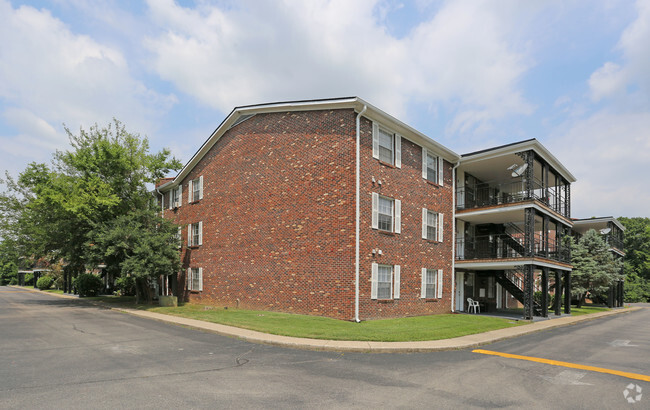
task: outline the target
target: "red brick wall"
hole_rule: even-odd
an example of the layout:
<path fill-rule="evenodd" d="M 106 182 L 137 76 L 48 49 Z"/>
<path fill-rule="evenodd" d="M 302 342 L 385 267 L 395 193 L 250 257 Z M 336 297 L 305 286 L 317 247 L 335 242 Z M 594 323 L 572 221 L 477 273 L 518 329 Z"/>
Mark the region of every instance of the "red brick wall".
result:
<path fill-rule="evenodd" d="M 355 198 L 355 112 L 349 109 L 345 110 L 258 114 L 227 131 L 183 181 L 183 205 L 176 211 L 165 210 L 165 215 L 182 225 L 203 220 L 203 245 L 189 250 L 183 247 L 183 272 L 178 279 L 183 289 L 187 267 L 203 267 L 203 291 L 185 295 L 194 302 L 224 306 L 283 311 L 327 316 L 349 320 L 354 319 Z M 449 312 L 451 304 L 452 184 L 450 163 L 444 163 L 444 186 L 431 185 L 421 177 L 422 148 L 402 138 L 402 169 L 392 168 L 372 158 L 372 124 L 365 117 L 362 122 L 360 318 L 365 319 Z M 371 195 L 372 191 L 402 200 L 402 233 L 390 236 L 371 229 Z M 371 262 L 401 265 L 401 299 L 389 302 L 370 300 Z M 444 270 L 443 299 L 427 301 L 420 299 L 421 271 L 422 267 Z M 445 214 L 443 243 L 430 242 L 421 238 L 421 207 Z M 187 182 L 203 174 L 204 193 L 201 202 L 187 205 Z M 382 249 L 384 255 L 374 257 L 370 251 L 374 248 Z M 381 187 L 371 181 L 372 176 L 383 181 Z M 183 242 L 187 241 L 187 226 L 182 231 Z"/>
<path fill-rule="evenodd" d="M 443 186 L 431 184 L 422 178 L 422 148 L 402 137 L 401 145 L 402 165 L 400 169 L 383 164 L 372 157 L 372 123 L 364 117 L 362 121 L 361 148 L 361 214 L 360 319 L 422 315 L 436 313 L 447 313 L 451 311 L 452 262 L 452 166 L 445 161 Z M 401 233 L 392 235 L 371 229 L 372 206 L 371 199 L 372 191 L 401 201 Z M 401 265 L 400 299 L 388 301 L 371 300 L 371 262 L 389 265 Z M 439 299 L 421 300 L 421 268 L 443 269 L 443 297 Z M 422 208 L 444 214 L 443 243 L 422 239 Z M 382 249 L 382 255 L 372 255 L 372 249 Z M 372 178 L 383 181 L 381 185 L 372 182 Z"/>
<path fill-rule="evenodd" d="M 239 307 L 304 313 L 350 319 L 353 314 L 354 292 L 354 163 L 355 113 L 351 110 L 258 114 L 226 132 L 183 182 L 183 204 L 175 214 L 175 221 L 182 224 L 203 221 L 203 245 L 182 254 L 185 273 L 188 267 L 203 267 L 203 291 L 189 293 L 190 301 L 235 307 L 239 298 Z M 200 203 L 187 205 L 187 182 L 203 174 L 204 194 Z M 182 237 L 186 242 L 188 228 L 184 228 Z"/>

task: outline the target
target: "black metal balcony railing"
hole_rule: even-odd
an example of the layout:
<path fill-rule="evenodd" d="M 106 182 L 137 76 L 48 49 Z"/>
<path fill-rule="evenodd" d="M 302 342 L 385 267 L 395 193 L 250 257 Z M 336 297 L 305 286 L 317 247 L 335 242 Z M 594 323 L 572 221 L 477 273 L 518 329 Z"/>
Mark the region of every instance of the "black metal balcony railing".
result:
<path fill-rule="evenodd" d="M 604 238 L 605 242 L 612 248 L 620 250 L 624 250 L 624 248 L 623 241 L 619 238 L 613 235 L 609 234 L 608 234 L 604 236 Z"/>
<path fill-rule="evenodd" d="M 520 180 L 512 182 L 490 183 L 483 183 L 472 186 L 466 186 L 457 188 L 456 192 L 457 198 L 457 209 L 470 209 L 498 205 L 514 203 L 535 199 L 543 203 L 556 212 L 564 216 L 568 217 L 568 211 L 565 200 L 557 194 L 555 187 L 545 189 L 540 180 L 533 180 L 532 186 L 532 190 L 529 191 L 524 180 Z"/>
<path fill-rule="evenodd" d="M 526 251 L 527 247 L 525 241 L 525 236 L 521 233 L 509 234 L 499 234 L 483 235 L 470 238 L 458 238 L 456 242 L 456 260 L 495 259 L 509 259 L 530 257 Z M 555 239 L 551 238 L 545 239 L 541 233 L 534 234 L 534 242 L 532 252 L 534 256 L 546 258 L 562 262 L 570 262 L 570 252 L 568 248 L 562 248 Z"/>

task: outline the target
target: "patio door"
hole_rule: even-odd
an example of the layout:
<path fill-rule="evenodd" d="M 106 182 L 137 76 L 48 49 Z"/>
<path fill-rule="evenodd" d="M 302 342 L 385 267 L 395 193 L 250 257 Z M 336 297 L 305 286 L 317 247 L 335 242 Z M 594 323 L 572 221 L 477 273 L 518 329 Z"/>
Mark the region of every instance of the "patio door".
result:
<path fill-rule="evenodd" d="M 455 299 L 456 303 L 455 310 L 458 311 L 464 311 L 464 305 L 465 307 L 464 298 L 464 272 L 456 272 L 455 281 L 456 279 L 455 288 Z"/>

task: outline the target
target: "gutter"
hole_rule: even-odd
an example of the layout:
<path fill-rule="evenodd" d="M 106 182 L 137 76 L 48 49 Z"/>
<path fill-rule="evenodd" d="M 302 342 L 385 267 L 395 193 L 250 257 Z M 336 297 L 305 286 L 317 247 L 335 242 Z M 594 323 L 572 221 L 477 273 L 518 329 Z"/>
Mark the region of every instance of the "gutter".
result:
<path fill-rule="evenodd" d="M 456 235 L 456 170 L 461 163 L 461 160 L 459 160 L 452 169 L 452 256 L 451 291 L 451 312 L 454 313 L 455 311 L 455 255 L 456 251 L 455 247 Z"/>
<path fill-rule="evenodd" d="M 360 323 L 359 314 L 359 291 L 360 269 L 360 119 L 367 109 L 367 105 L 364 105 L 362 110 L 358 114 L 356 118 L 356 164 L 355 168 L 356 184 L 356 208 L 355 231 L 356 242 L 355 247 L 355 322 Z"/>

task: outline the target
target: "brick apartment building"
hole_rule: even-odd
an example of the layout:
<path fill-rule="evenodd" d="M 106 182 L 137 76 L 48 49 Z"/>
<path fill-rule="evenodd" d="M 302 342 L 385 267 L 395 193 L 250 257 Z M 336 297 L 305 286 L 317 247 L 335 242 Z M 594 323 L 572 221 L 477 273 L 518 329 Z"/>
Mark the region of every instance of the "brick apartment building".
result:
<path fill-rule="evenodd" d="M 552 286 L 569 290 L 571 266 L 558 240 L 570 230 L 570 184 L 574 178 L 536 139 L 462 157 L 400 121 L 357 97 L 335 99 L 254 105 L 235 108 L 206 141 L 175 178 L 162 180 L 157 187 L 163 215 L 179 225 L 183 271 L 170 280 L 174 294 L 193 302 L 225 306 L 302 313 L 352 320 L 422 315 L 465 310 L 468 292 L 485 303 L 511 291 L 531 314 L 545 315 L 532 304 L 533 282 L 542 275 L 548 287 L 549 268 L 556 273 Z M 514 178 L 508 162 L 529 167 Z M 521 271 L 518 284 L 508 271 Z M 500 186 L 490 185 L 495 178 L 503 180 Z M 477 283 L 466 287 L 469 276 Z M 565 281 L 558 280 L 561 271 Z"/>

